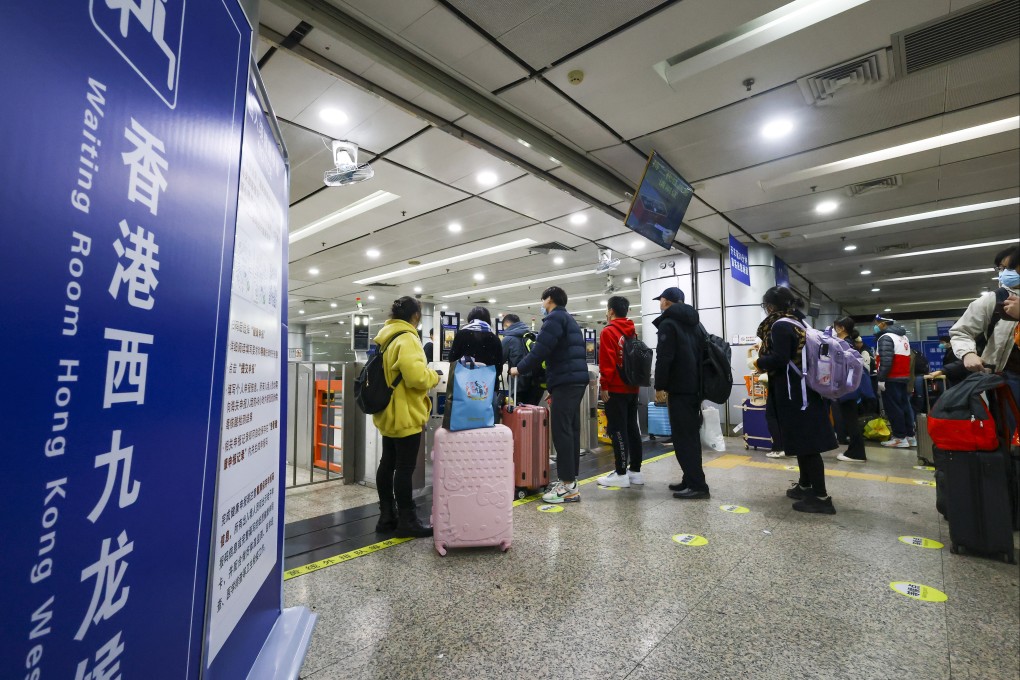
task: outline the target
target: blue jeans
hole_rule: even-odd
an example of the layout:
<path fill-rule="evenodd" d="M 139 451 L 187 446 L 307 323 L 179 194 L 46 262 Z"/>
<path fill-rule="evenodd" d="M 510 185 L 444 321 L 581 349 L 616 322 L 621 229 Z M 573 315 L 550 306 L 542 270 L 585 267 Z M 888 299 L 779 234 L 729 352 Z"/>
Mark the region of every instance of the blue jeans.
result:
<path fill-rule="evenodd" d="M 886 388 L 883 396 L 886 414 L 890 422 L 893 437 L 900 439 L 915 436 L 914 415 L 910 403 L 906 383 L 888 381 L 884 383 Z"/>

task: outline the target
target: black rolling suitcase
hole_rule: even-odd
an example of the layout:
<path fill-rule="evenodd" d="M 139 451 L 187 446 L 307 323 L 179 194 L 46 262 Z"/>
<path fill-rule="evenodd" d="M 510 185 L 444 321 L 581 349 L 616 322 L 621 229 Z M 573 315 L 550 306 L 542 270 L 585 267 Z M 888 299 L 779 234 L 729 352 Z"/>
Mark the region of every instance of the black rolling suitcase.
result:
<path fill-rule="evenodd" d="M 1011 564 L 1015 563 L 1013 530 L 1017 515 L 1017 490 L 1016 463 L 1012 448 L 1013 433 L 1008 412 L 1017 418 L 1017 408 L 1008 387 L 996 387 L 993 393 L 998 413 L 995 424 L 998 434 L 999 448 L 993 451 L 935 451 L 937 489 L 942 491 L 936 498 L 937 506 L 949 523 L 951 550 L 954 554 L 963 551 L 1001 556 Z"/>

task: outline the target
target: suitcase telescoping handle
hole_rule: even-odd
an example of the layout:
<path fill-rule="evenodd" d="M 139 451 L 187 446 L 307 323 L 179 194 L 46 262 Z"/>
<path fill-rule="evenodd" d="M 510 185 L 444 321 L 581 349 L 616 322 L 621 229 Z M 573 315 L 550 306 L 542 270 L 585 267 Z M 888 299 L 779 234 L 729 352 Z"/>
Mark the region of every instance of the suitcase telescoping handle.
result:
<path fill-rule="evenodd" d="M 510 400 L 507 406 L 508 413 L 512 413 L 517 404 L 519 376 L 510 376 L 510 391 L 509 398 Z"/>

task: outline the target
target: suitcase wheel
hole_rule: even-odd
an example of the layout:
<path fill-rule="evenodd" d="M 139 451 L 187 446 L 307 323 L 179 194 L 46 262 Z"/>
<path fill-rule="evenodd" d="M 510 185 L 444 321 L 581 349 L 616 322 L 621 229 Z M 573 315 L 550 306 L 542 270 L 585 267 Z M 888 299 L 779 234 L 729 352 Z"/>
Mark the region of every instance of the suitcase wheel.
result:
<path fill-rule="evenodd" d="M 517 499 L 522 499 L 526 498 L 528 494 L 527 489 L 521 488 L 517 488 L 515 494 Z"/>
<path fill-rule="evenodd" d="M 651 441 L 655 441 L 657 436 L 649 434 L 649 440 Z"/>

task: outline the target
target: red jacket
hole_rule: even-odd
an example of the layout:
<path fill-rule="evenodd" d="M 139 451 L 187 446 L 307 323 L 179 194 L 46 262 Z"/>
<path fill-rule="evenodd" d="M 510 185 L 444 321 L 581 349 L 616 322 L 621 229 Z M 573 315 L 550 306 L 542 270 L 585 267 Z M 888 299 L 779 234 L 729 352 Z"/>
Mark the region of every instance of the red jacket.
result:
<path fill-rule="evenodd" d="M 619 374 L 619 370 L 623 362 L 623 337 L 636 337 L 635 324 L 628 318 L 616 318 L 605 327 L 600 334 L 599 365 L 600 373 L 600 389 L 612 393 L 636 394 L 639 390 L 638 386 L 627 385 Z"/>

